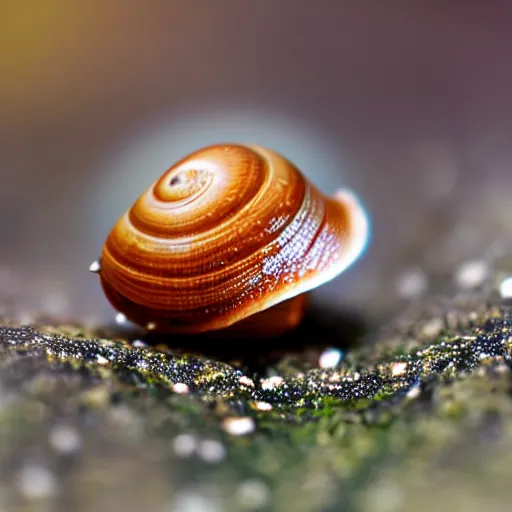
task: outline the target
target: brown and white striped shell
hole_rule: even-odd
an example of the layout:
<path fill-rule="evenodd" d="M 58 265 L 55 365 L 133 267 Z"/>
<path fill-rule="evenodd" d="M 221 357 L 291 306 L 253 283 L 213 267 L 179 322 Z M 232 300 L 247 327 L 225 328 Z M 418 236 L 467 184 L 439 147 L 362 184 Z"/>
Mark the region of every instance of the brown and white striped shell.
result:
<path fill-rule="evenodd" d="M 294 165 L 276 152 L 254 145 L 220 144 L 201 149 L 187 156 L 171 167 L 143 193 L 131 208 L 119 219 L 105 242 L 98 271 L 105 294 L 114 307 L 133 322 L 158 331 L 196 333 L 227 328 L 256 329 L 268 335 L 294 328 L 301 318 L 304 307 L 304 293 L 330 280 L 342 272 L 363 252 L 368 236 L 367 215 L 354 195 L 343 190 L 328 198 L 310 184 Z"/>

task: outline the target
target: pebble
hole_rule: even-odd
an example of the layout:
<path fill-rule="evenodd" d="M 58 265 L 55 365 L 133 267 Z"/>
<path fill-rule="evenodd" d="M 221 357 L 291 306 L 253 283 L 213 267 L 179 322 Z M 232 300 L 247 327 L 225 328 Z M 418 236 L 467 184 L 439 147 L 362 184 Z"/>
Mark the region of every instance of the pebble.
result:
<path fill-rule="evenodd" d="M 108 365 L 109 362 L 108 359 L 103 356 L 98 354 L 96 357 L 96 360 L 98 364 L 103 365 Z"/>
<path fill-rule="evenodd" d="M 225 431 L 232 435 L 239 436 L 248 434 L 253 432 L 255 428 L 254 420 L 250 417 L 229 417 L 224 419 L 223 424 Z"/>
<path fill-rule="evenodd" d="M 404 299 L 411 299 L 421 296 L 427 289 L 429 284 L 427 276 L 423 270 L 419 269 L 413 269 L 404 273 L 398 278 L 396 286 L 397 286 L 397 291 L 399 296 Z"/>
<path fill-rule="evenodd" d="M 220 512 L 221 509 L 220 504 L 209 496 L 197 491 L 184 491 L 177 493 L 171 507 L 169 510 L 173 512 Z"/>
<path fill-rule="evenodd" d="M 215 463 L 219 462 L 224 458 L 226 454 L 226 450 L 224 446 L 219 441 L 215 440 L 207 440 L 202 441 L 197 448 L 197 452 L 200 457 L 205 461 L 211 463 Z"/>
<path fill-rule="evenodd" d="M 481 285 L 489 273 L 489 269 L 488 264 L 484 261 L 476 260 L 478 261 L 469 261 L 462 264 L 458 269 L 455 276 L 456 283 L 460 288 L 467 289 L 475 288 Z"/>
<path fill-rule="evenodd" d="M 71 454 L 79 451 L 82 444 L 80 434 L 72 427 L 64 425 L 59 425 L 50 430 L 49 439 L 50 445 L 58 452 L 65 454 Z"/>
<path fill-rule="evenodd" d="M 265 402 L 260 401 L 255 403 L 255 406 L 257 410 L 267 412 L 272 410 L 273 408 L 272 404 Z"/>
<path fill-rule="evenodd" d="M 121 314 L 120 312 L 116 314 L 115 319 L 115 320 L 118 325 L 122 325 L 126 323 L 127 321 L 127 320 L 126 316 L 122 313 Z"/>
<path fill-rule="evenodd" d="M 327 348 L 321 353 L 319 360 L 319 364 L 320 368 L 326 369 L 335 367 L 339 364 L 341 360 L 343 355 L 342 351 L 336 348 Z"/>
<path fill-rule="evenodd" d="M 240 484 L 236 492 L 236 498 L 242 509 L 247 510 L 256 510 L 268 506 L 270 499 L 270 491 L 267 485 L 263 481 L 254 479 L 244 481 Z"/>
<path fill-rule="evenodd" d="M 433 318 L 425 323 L 421 328 L 420 331 L 422 335 L 428 338 L 438 336 L 441 332 L 445 326 L 442 318 Z"/>
<path fill-rule="evenodd" d="M 502 280 L 500 284 L 499 289 L 500 295 L 502 299 L 511 299 L 512 297 L 512 276 L 508 276 L 508 277 Z"/>
<path fill-rule="evenodd" d="M 49 498 L 56 494 L 57 490 L 57 483 L 53 474 L 48 468 L 38 465 L 26 465 L 20 472 L 18 476 L 18 486 L 21 493 L 28 499 L 40 499 Z"/>
<path fill-rule="evenodd" d="M 192 455 L 195 451 L 197 446 L 197 441 L 195 437 L 189 434 L 181 434 L 176 436 L 172 442 L 172 446 L 174 451 L 178 456 L 183 457 L 188 457 Z"/>
<path fill-rule="evenodd" d="M 405 374 L 407 370 L 408 364 L 405 362 L 397 362 L 392 365 L 392 367 L 391 372 L 393 376 L 399 376 Z"/>
<path fill-rule="evenodd" d="M 271 390 L 282 385 L 284 382 L 284 378 L 280 376 L 274 376 L 267 379 L 262 379 L 261 382 L 261 386 L 263 390 Z"/>
<path fill-rule="evenodd" d="M 188 385 L 184 383 L 179 382 L 174 384 L 173 384 L 172 388 L 175 393 L 180 394 L 188 394 L 189 392 L 189 387 Z"/>
<path fill-rule="evenodd" d="M 253 380 L 246 376 L 241 376 L 239 379 L 240 384 L 243 385 L 250 387 L 254 387 L 255 385 Z"/>

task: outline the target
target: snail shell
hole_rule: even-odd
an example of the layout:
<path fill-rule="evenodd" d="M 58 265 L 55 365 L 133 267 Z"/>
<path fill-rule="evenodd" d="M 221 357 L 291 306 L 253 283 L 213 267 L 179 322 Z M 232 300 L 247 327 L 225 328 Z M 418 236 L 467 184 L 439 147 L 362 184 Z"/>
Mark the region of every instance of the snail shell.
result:
<path fill-rule="evenodd" d="M 305 305 L 304 293 L 330 280 L 342 272 L 363 252 L 368 236 L 367 215 L 354 195 L 341 190 L 331 198 L 323 195 L 302 175 L 294 165 L 276 152 L 253 145 L 223 144 L 206 147 L 187 156 L 171 167 L 139 197 L 135 203 L 117 222 L 104 244 L 99 271 L 102 287 L 111 304 L 133 322 L 158 331 L 196 333 L 227 328 L 251 330 L 256 328 L 267 335 L 294 328 L 299 322 Z"/>

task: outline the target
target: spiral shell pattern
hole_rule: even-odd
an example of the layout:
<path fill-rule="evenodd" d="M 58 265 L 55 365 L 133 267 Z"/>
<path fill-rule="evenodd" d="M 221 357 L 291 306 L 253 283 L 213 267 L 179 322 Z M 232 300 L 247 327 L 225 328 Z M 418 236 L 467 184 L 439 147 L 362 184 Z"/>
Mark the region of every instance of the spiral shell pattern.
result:
<path fill-rule="evenodd" d="M 224 144 L 203 148 L 187 156 L 170 168 L 142 194 L 132 207 L 119 220 L 107 238 L 101 258 L 101 282 L 107 297 L 116 309 L 134 322 L 160 331 L 183 332 L 201 332 L 223 328 L 324 283 L 342 272 L 363 251 L 367 235 L 366 217 L 357 200 L 347 192 L 332 198 L 325 197 L 286 159 L 274 151 L 251 145 Z"/>

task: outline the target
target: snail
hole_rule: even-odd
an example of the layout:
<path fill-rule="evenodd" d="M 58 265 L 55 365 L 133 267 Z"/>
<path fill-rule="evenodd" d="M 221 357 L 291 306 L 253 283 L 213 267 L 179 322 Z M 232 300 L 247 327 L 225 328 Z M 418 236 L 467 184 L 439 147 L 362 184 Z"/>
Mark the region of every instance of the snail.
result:
<path fill-rule="evenodd" d="M 363 253 L 370 232 L 366 211 L 353 193 L 343 189 L 327 198 L 287 159 L 273 150 L 254 145 L 218 144 L 197 150 L 174 164 L 140 196 L 130 209 L 119 219 L 106 239 L 99 262 L 92 263 L 90 270 L 98 273 L 104 293 L 112 305 L 134 323 L 155 331 L 194 334 L 212 331 L 275 335 L 295 328 L 301 320 L 306 306 L 306 293 L 339 275 Z"/>

